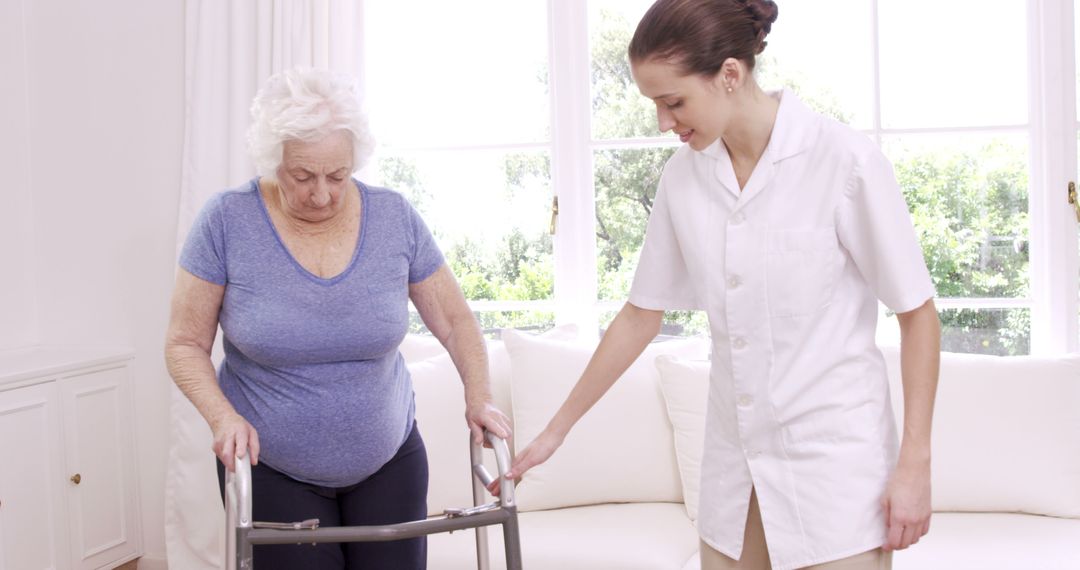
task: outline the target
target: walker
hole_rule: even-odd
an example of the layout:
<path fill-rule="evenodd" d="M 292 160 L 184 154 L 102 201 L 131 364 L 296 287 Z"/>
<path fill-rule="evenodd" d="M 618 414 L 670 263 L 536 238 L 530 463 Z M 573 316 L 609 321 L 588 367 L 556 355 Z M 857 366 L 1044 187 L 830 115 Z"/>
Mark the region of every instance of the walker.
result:
<path fill-rule="evenodd" d="M 507 570 L 522 570 L 518 521 L 513 482 L 504 476 L 510 467 L 509 448 L 504 440 L 485 430 L 484 436 L 493 448 L 501 478 L 500 497 L 489 503 L 480 504 L 487 485 L 494 480 L 482 463 L 482 446 L 470 440 L 470 450 L 473 478 L 473 507 L 446 509 L 441 517 L 395 524 L 381 525 L 319 528 L 318 518 L 297 522 L 253 522 L 251 469 L 249 457 L 235 458 L 235 473 L 226 472 L 226 570 L 253 570 L 252 546 L 259 544 L 312 544 L 320 542 L 363 542 L 388 541 L 471 528 L 476 528 L 478 570 L 489 570 L 487 526 L 502 524 Z"/>

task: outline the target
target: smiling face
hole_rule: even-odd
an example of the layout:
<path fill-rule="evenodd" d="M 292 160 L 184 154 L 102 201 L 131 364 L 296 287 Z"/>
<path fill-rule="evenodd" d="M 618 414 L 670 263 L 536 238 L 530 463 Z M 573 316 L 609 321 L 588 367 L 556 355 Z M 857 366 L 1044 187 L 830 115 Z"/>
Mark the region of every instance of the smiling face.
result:
<path fill-rule="evenodd" d="M 655 59 L 632 62 L 631 72 L 641 93 L 654 101 L 657 109 L 658 128 L 661 132 L 672 131 L 685 143 L 695 150 L 703 150 L 722 136 L 728 125 L 733 101 L 726 89 L 723 71 L 713 78 L 707 78 L 697 74 L 685 75 L 681 67 L 673 62 Z"/>
<path fill-rule="evenodd" d="M 318 141 L 311 142 L 292 140 L 284 142 L 282 162 L 276 174 L 281 206 L 285 213 L 295 218 L 308 222 L 320 222 L 328 220 L 344 210 L 347 200 L 347 193 L 355 189 L 351 179 L 354 158 L 352 137 L 346 131 L 337 131 Z"/>

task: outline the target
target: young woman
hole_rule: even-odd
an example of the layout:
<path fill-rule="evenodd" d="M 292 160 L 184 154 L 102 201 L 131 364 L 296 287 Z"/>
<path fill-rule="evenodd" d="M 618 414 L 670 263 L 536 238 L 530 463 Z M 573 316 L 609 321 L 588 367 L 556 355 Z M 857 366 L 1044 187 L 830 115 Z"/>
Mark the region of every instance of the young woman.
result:
<path fill-rule="evenodd" d="M 888 568 L 892 550 L 909 547 L 928 531 L 930 515 L 930 427 L 937 380 L 940 328 L 933 300 L 935 292 L 891 165 L 869 138 L 810 110 L 790 91 L 765 93 L 751 74 L 778 11 L 772 0 L 658 0 L 642 19 L 628 49 L 633 75 L 641 92 L 656 103 L 660 130 L 674 132 L 685 143 L 665 165 L 629 299 L 608 330 L 577 385 L 541 435 L 518 454 L 510 475 L 516 478 L 554 453 L 577 420 L 604 394 L 659 331 L 664 310 L 702 309 L 709 315 L 713 348 L 698 524 L 703 568 Z M 874 339 L 879 300 L 896 313 L 900 325 L 905 412 L 902 442 L 898 440 L 890 404 L 885 366 Z"/>

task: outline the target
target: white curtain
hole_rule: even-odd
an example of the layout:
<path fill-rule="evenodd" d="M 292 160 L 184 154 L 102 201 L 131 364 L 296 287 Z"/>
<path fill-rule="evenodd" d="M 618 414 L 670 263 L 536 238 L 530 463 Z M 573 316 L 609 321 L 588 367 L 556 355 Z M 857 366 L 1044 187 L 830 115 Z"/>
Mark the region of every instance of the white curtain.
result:
<path fill-rule="evenodd" d="M 316 67 L 356 75 L 361 73 L 361 0 L 262 0 L 254 1 L 186 0 L 185 131 L 177 248 L 178 253 L 194 218 L 208 197 L 225 188 L 237 186 L 255 175 L 244 145 L 250 104 L 259 87 L 272 74 L 295 66 Z M 190 402 L 174 387 L 172 392 L 170 453 L 165 490 L 165 534 L 169 568 L 188 570 L 223 568 L 224 538 L 224 514 L 218 490 L 210 430 Z"/>

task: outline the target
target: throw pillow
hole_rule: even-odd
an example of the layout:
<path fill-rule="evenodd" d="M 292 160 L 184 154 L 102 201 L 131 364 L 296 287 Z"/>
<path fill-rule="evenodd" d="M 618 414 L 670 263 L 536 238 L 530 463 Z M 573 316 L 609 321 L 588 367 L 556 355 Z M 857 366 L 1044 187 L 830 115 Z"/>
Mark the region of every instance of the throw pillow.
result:
<path fill-rule="evenodd" d="M 660 391 L 658 373 L 652 361 L 662 353 L 701 359 L 708 353 L 709 341 L 696 338 L 652 343 L 595 406 L 574 427 L 559 450 L 546 462 L 533 468 L 524 475 L 517 488 L 517 498 L 521 511 L 539 510 L 590 504 L 628 502 L 679 502 L 683 500 L 671 429 Z M 511 387 L 515 429 L 515 448 L 519 452 L 541 432 L 575 385 L 593 353 L 595 346 L 531 337 L 507 330 L 503 338 L 510 356 L 512 375 Z"/>
<path fill-rule="evenodd" d="M 674 433 L 674 443 L 687 513 L 691 520 L 696 520 L 698 509 L 702 459 L 705 437 L 705 423 L 709 384 L 710 362 L 706 360 L 689 361 L 669 356 L 661 356 L 656 359 L 656 366 L 660 374 L 660 385 Z"/>
<path fill-rule="evenodd" d="M 932 503 L 935 511 L 994 512 L 1018 512 L 1080 519 L 1080 370 L 1080 354 L 1051 357 L 1023 356 L 1011 357 L 942 353 L 932 432 Z M 903 403 L 898 348 L 884 348 L 899 433 L 902 433 Z"/>
<path fill-rule="evenodd" d="M 447 507 L 464 507 L 472 504 L 472 478 L 470 464 L 469 432 L 465 420 L 465 407 L 463 383 L 448 353 L 444 350 L 440 356 L 408 364 L 413 383 L 416 406 L 416 422 L 426 445 L 429 461 L 428 511 L 430 515 L 441 514 Z M 487 346 L 492 393 L 495 405 L 507 415 L 511 415 L 510 392 L 510 358 L 502 341 L 488 341 Z M 577 337 L 577 326 L 565 325 L 546 331 L 542 336 L 569 340 Z M 493 475 L 498 472 L 493 453 L 488 449 L 485 453 L 485 465 Z M 513 451 L 513 437 L 509 443 Z"/>

